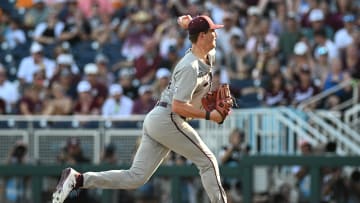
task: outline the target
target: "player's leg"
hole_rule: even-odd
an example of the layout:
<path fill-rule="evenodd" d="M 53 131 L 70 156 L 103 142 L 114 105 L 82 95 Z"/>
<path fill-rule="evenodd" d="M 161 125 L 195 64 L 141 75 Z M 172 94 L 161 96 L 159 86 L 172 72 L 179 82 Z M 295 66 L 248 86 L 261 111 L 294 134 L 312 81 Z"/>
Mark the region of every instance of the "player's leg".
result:
<path fill-rule="evenodd" d="M 221 184 L 219 170 L 216 158 L 214 155 L 202 140 L 198 134 L 188 123 L 183 121 L 180 117 L 174 114 L 169 114 L 170 118 L 168 121 L 169 122 L 167 126 L 166 133 L 158 133 L 159 129 L 153 128 L 148 131 L 159 142 L 170 149 L 192 161 L 195 165 L 199 168 L 201 177 L 202 183 L 212 203 L 227 203 L 225 192 Z"/>
<path fill-rule="evenodd" d="M 120 189 L 132 189 L 137 188 L 141 186 L 146 183 L 161 163 L 166 155 L 169 153 L 169 149 L 160 144 L 154 140 L 145 133 L 142 137 L 141 143 L 135 155 L 134 160 L 130 169 L 126 170 L 114 170 L 99 172 L 88 172 L 83 174 L 84 179 L 84 183 L 82 188 L 97 188 Z"/>
<path fill-rule="evenodd" d="M 89 172 L 82 174 L 79 173 L 73 169 L 69 168 L 65 169 L 60 180 L 55 192 L 53 194 L 53 203 L 62 203 L 73 189 L 80 188 L 95 188 L 118 189 L 131 189 L 136 188 L 144 184 L 151 176 L 167 154 L 169 153 L 169 149 L 158 143 L 146 134 L 144 134 L 139 147 L 134 158 L 133 164 L 129 170 L 114 170 L 99 172 Z"/>

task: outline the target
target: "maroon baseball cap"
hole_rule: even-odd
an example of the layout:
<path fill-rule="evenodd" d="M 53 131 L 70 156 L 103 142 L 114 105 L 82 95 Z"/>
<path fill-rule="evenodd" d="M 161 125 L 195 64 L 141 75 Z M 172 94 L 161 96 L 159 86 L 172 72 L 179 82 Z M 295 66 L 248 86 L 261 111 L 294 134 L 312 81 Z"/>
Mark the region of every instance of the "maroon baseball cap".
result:
<path fill-rule="evenodd" d="M 224 25 L 220 24 L 216 24 L 212 21 L 210 17 L 203 15 L 201 15 L 196 17 L 191 20 L 188 26 L 188 31 L 190 35 L 202 32 L 204 32 L 210 29 L 218 29 L 224 27 Z"/>

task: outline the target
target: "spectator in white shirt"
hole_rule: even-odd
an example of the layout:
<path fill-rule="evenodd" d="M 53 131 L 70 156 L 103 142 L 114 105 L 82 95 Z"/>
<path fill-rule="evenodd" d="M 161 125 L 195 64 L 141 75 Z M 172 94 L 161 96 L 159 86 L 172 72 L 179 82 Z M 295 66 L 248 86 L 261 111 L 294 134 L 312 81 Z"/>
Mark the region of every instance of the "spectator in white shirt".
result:
<path fill-rule="evenodd" d="M 334 39 L 336 47 L 340 50 L 341 49 L 343 49 L 349 45 L 353 43 L 354 39 L 353 40 L 352 34 L 356 31 L 355 20 L 356 20 L 354 15 L 350 14 L 347 14 L 343 16 L 344 28 L 343 28 L 339 30 L 335 33 L 335 37 Z"/>
<path fill-rule="evenodd" d="M 328 38 L 327 38 L 325 29 L 319 29 L 321 30 L 317 30 L 314 32 L 314 36 L 315 44 L 318 46 L 323 46 L 327 48 L 329 56 L 329 59 L 337 58 L 339 55 L 337 47 L 336 47 L 334 42 Z"/>
<path fill-rule="evenodd" d="M 51 79 L 54 73 L 56 66 L 55 62 L 54 61 L 43 56 L 43 46 L 36 42 L 34 42 L 31 46 L 30 50 L 31 54 L 31 56 L 26 57 L 21 60 L 18 71 L 17 76 L 20 81 L 21 84 L 28 83 L 32 83 L 34 73 L 39 71 L 40 70 L 44 69 L 45 71 L 46 76 L 47 80 Z"/>
<path fill-rule="evenodd" d="M 254 28 L 254 32 L 252 36 L 250 36 L 246 44 L 246 50 L 248 53 L 265 52 L 269 52 L 270 56 L 271 56 L 275 55 L 278 49 L 278 37 L 270 32 L 269 25 L 269 20 L 267 19 L 262 19 L 258 25 L 258 27 Z"/>
<path fill-rule="evenodd" d="M 225 13 L 223 19 L 224 27 L 225 28 L 216 30 L 218 36 L 220 36 L 217 39 L 219 46 L 223 52 L 226 57 L 231 51 L 231 44 L 230 40 L 233 35 L 239 36 L 243 41 L 245 38 L 243 31 L 238 27 L 235 24 L 236 20 L 236 16 L 234 14 L 230 13 Z"/>
<path fill-rule="evenodd" d="M 19 27 L 20 23 L 18 19 L 13 18 L 11 19 L 10 20 L 10 25 L 7 30 L 6 28 L 5 35 L 6 42 L 7 42 L 10 49 L 11 49 L 15 48 L 18 44 L 22 44 L 26 42 L 26 36 L 24 31 Z"/>
<path fill-rule="evenodd" d="M 4 100 L 5 101 L 6 109 L 6 113 L 11 113 L 14 109 L 15 105 L 19 98 L 19 93 L 17 88 L 14 84 L 7 80 L 6 75 L 6 71 L 5 67 L 1 64 L 0 65 L 0 99 Z"/>
<path fill-rule="evenodd" d="M 106 117 L 112 117 L 127 116 L 131 115 L 132 110 L 133 106 L 133 102 L 129 97 L 122 95 L 123 91 L 122 87 L 118 84 L 112 84 L 110 87 L 109 92 L 110 96 L 104 103 L 102 107 L 102 115 Z"/>

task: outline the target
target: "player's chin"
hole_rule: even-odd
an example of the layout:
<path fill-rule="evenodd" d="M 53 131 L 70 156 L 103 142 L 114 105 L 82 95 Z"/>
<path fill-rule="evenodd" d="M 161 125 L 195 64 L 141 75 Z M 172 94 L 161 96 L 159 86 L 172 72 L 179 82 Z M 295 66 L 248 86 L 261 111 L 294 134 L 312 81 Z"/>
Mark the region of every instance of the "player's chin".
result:
<path fill-rule="evenodd" d="M 212 44 L 213 44 L 214 48 L 216 47 L 216 41 L 214 40 Z"/>

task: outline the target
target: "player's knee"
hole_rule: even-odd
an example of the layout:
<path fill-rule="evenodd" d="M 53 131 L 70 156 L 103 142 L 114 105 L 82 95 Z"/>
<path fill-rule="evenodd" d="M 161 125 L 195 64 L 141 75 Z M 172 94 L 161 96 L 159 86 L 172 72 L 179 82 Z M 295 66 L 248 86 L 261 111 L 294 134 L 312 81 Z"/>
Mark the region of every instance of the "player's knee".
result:
<path fill-rule="evenodd" d="M 199 168 L 201 173 L 203 173 L 209 170 L 214 170 L 215 167 L 218 167 L 215 157 L 206 157 L 208 158 L 204 159 L 200 162 L 196 164 L 198 168 Z"/>

